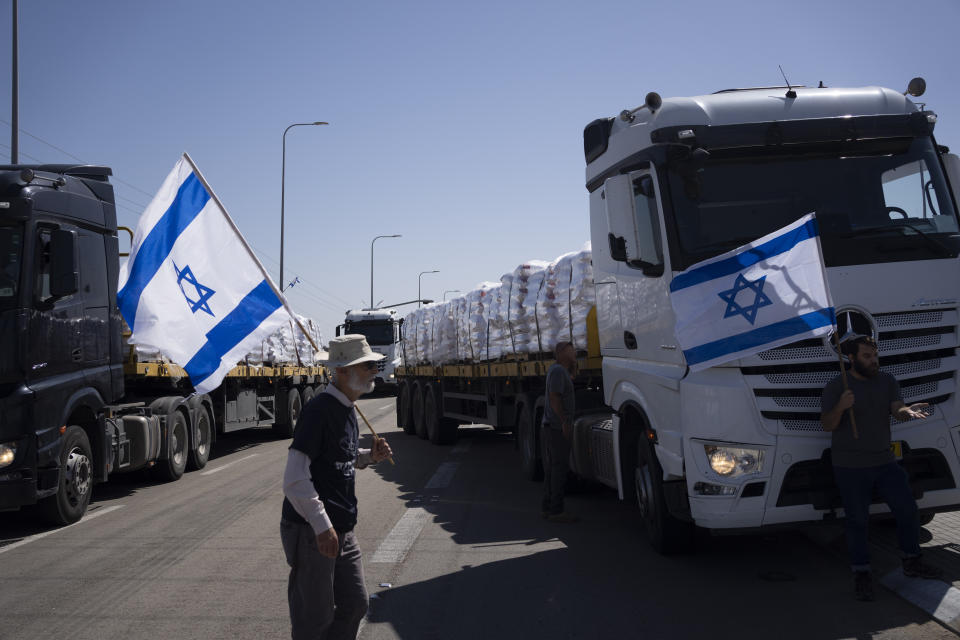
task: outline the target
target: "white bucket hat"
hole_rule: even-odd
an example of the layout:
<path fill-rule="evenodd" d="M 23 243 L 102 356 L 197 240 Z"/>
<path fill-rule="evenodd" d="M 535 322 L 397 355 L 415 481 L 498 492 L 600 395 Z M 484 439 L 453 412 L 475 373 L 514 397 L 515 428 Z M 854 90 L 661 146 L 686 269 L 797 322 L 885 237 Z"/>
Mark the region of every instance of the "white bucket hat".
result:
<path fill-rule="evenodd" d="M 376 362 L 385 359 L 385 355 L 374 352 L 368 344 L 364 336 L 359 334 L 349 334 L 331 339 L 328 346 L 328 364 L 332 367 L 346 367 L 370 361 Z"/>

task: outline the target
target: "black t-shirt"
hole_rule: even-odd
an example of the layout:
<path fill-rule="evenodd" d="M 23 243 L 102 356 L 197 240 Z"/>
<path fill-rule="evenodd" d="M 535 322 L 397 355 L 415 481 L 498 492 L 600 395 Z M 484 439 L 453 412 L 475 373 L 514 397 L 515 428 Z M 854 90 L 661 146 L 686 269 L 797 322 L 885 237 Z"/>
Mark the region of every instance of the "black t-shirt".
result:
<path fill-rule="evenodd" d="M 334 528 L 339 533 L 352 530 L 357 522 L 357 501 L 355 493 L 355 466 L 358 456 L 359 433 L 354 407 L 346 407 L 335 397 L 328 393 L 320 393 L 305 406 L 297 423 L 291 448 L 302 452 L 310 458 L 310 471 L 312 482 L 324 506 Z M 282 512 L 282 519 L 302 524 L 308 524 L 285 497 Z"/>
<path fill-rule="evenodd" d="M 892 402 L 902 399 L 898 382 L 892 375 L 881 371 L 875 377 L 861 380 L 848 373 L 848 384 L 855 397 L 854 414 L 857 426 L 858 438 L 853 437 L 848 411 L 844 412 L 837 429 L 832 432 L 831 456 L 834 467 L 861 468 L 884 465 L 894 461 L 894 456 L 890 449 L 891 439 L 890 421 L 891 417 L 890 406 Z M 836 377 L 825 386 L 820 400 L 823 412 L 829 411 L 836 405 L 844 390 L 841 376 Z"/>

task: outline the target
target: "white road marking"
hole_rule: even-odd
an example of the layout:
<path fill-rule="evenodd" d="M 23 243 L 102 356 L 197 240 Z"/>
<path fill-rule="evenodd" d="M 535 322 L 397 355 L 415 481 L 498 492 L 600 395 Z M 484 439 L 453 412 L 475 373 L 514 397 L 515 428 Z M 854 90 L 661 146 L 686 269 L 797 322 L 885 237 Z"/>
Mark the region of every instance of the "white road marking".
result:
<path fill-rule="evenodd" d="M 461 440 L 458 444 L 451 449 L 450 454 L 463 454 L 469 451 L 471 440 Z"/>
<path fill-rule="evenodd" d="M 935 580 L 905 577 L 901 569 L 895 569 L 881 579 L 882 584 L 913 604 L 926 611 L 939 621 L 952 628 L 956 629 L 960 612 L 960 590 L 941 580 Z"/>
<path fill-rule="evenodd" d="M 256 456 L 260 454 L 254 453 L 241 458 L 223 465 L 217 468 L 206 471 L 199 474 L 202 476 L 211 475 L 236 464 L 243 461 Z"/>
<path fill-rule="evenodd" d="M 0 554 L 7 552 L 35 541 L 84 523 L 110 512 L 114 511 L 123 507 L 125 505 L 113 505 L 108 507 L 104 507 L 86 514 L 82 519 L 75 523 L 63 527 L 26 537 L 19 541 L 0 548 Z"/>
<path fill-rule="evenodd" d="M 433 476 L 426 485 L 424 489 L 442 489 L 447 487 L 451 482 L 456 471 L 460 464 L 459 462 L 443 462 Z"/>
<path fill-rule="evenodd" d="M 401 563 L 416 540 L 426 523 L 430 515 L 425 509 L 418 507 L 413 507 L 408 509 L 381 543 L 371 559 L 371 563 Z"/>

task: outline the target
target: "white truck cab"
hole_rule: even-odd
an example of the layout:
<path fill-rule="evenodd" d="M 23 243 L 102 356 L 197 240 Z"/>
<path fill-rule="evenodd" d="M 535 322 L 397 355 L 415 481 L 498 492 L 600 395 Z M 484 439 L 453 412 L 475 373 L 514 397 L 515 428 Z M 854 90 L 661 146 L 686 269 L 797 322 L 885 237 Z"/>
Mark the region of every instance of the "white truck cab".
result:
<path fill-rule="evenodd" d="M 831 437 L 818 423 L 823 385 L 839 374 L 838 358 L 828 340 L 805 340 L 691 374 L 674 335 L 676 319 L 668 295 L 672 277 L 696 263 L 742 245 L 816 211 L 825 263 L 841 335 L 849 329 L 874 336 L 879 344 L 881 367 L 898 378 L 906 403 L 929 402 L 927 419 L 892 424 L 892 439 L 902 443 L 903 461 L 923 514 L 960 507 L 960 409 L 957 398 L 960 227 L 957 214 L 958 161 L 932 137 L 937 115 L 920 109 L 903 94 L 884 88 L 773 88 L 722 91 L 706 96 L 664 99 L 651 93 L 644 106 L 590 123 L 583 133 L 605 401 L 614 411 L 614 443 L 620 495 L 635 491 L 653 541 L 667 548 L 691 523 L 712 529 L 746 528 L 833 518 L 842 514 L 830 464 Z"/>
<path fill-rule="evenodd" d="M 337 327 L 335 335 L 360 334 L 365 336 L 372 350 L 387 357 L 379 363 L 376 381 L 377 387 L 396 388 L 395 368 L 400 365 L 400 356 L 398 346 L 401 339 L 401 327 L 404 319 L 393 309 L 347 310 L 344 324 Z"/>

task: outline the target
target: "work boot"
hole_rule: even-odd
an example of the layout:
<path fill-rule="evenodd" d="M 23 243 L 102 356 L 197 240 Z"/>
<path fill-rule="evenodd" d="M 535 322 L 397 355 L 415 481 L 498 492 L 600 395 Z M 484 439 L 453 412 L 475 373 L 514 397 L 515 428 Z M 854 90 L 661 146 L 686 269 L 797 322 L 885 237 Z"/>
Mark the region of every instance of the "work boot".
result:
<path fill-rule="evenodd" d="M 942 573 L 941 568 L 923 563 L 920 556 L 914 556 L 903 559 L 902 564 L 903 574 L 907 577 L 918 577 L 928 579 L 939 578 Z"/>
<path fill-rule="evenodd" d="M 855 571 L 854 576 L 855 596 L 858 601 L 874 601 L 875 599 L 872 576 L 870 571 Z"/>
<path fill-rule="evenodd" d="M 548 521 L 560 523 L 574 523 L 579 521 L 579 517 L 575 515 L 571 514 L 567 512 L 559 512 L 561 513 L 550 514 L 545 517 Z"/>

